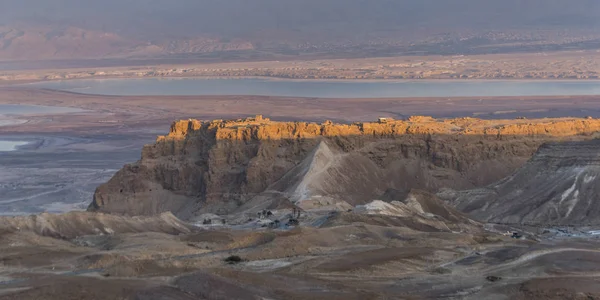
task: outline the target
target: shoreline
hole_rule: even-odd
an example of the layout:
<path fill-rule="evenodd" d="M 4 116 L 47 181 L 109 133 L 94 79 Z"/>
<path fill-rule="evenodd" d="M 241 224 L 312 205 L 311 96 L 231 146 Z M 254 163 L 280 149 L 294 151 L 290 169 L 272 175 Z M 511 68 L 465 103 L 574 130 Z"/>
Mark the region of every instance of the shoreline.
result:
<path fill-rule="evenodd" d="M 541 55 L 537 53 L 522 53 L 475 55 L 450 55 L 355 57 L 351 58 L 343 57 L 296 57 L 284 59 L 225 61 L 194 61 L 171 63 L 165 60 L 157 60 L 138 65 L 124 58 L 117 64 L 90 66 L 83 63 L 72 65 L 57 64 L 36 69 L 15 69 L 0 70 L 0 85 L 46 81 L 90 79 L 178 78 L 229 79 L 253 78 L 279 80 L 322 81 L 419 81 L 426 80 L 437 81 L 441 80 L 460 81 L 464 80 L 505 81 L 600 81 L 599 61 L 600 52 L 592 51 L 554 51 Z"/>
<path fill-rule="evenodd" d="M 535 97 L 551 98 L 558 97 L 591 97 L 600 95 L 600 79 L 574 80 L 528 80 L 455 79 L 385 80 L 367 79 L 369 80 L 290 79 L 255 77 L 156 77 L 152 78 L 132 77 L 117 78 L 50 80 L 50 81 L 0 86 L 0 88 L 67 93 L 78 95 L 89 95 L 107 97 L 254 97 L 324 99 L 438 99 L 475 98 L 479 99 L 516 98 L 521 99 Z M 307 86 L 309 92 L 286 88 L 282 91 L 267 84 L 289 84 L 338 84 L 332 87 L 334 93 L 318 88 L 314 91 Z M 366 85 L 367 92 L 355 94 L 344 92 L 344 84 L 351 88 L 358 88 L 365 84 L 379 84 L 382 92 L 367 91 L 376 87 Z M 194 84 L 206 84 L 211 81 L 220 82 L 220 88 L 212 89 L 193 88 Z M 140 89 L 147 85 L 156 85 L 160 83 L 164 89 L 155 89 L 150 92 Z M 180 89 L 172 90 L 170 82 L 181 81 Z M 129 86 L 134 90 L 119 91 L 119 85 Z M 553 90 L 554 84 L 568 84 L 567 86 Z M 244 87 L 256 83 L 260 90 Z M 485 89 L 477 84 L 488 84 L 491 91 Z M 229 94 L 221 93 L 224 91 L 234 91 Z M 511 92 L 511 86 L 517 89 Z M 443 92 L 445 88 L 449 89 L 447 93 Z M 102 88 L 105 83 L 109 87 Z M 584 84 L 579 89 L 579 84 Z M 431 92 L 426 91 L 433 88 Z"/>
<path fill-rule="evenodd" d="M 180 80 L 184 79 L 191 80 L 234 80 L 253 79 L 267 81 L 311 82 L 342 82 L 352 83 L 361 82 L 402 83 L 425 82 L 596 82 L 600 83 L 600 78 L 571 79 L 561 78 L 557 79 L 541 78 L 538 79 L 534 78 L 523 79 L 519 78 L 467 78 L 463 79 L 457 78 L 453 79 L 443 78 L 438 79 L 434 78 L 412 79 L 331 79 L 314 79 L 292 78 L 265 76 L 207 76 L 200 75 L 196 76 L 101 76 L 61 79 L 13 80 L 0 80 L 0 87 L 13 87 L 26 86 L 38 83 L 49 82 L 81 81 L 88 80 L 100 81 L 103 80 L 142 80 L 152 79 L 161 80 Z"/>
<path fill-rule="evenodd" d="M 514 96 L 510 95 L 500 96 L 411 96 L 383 97 L 356 97 L 352 98 L 344 97 L 322 97 L 300 96 L 256 95 L 249 94 L 189 95 L 127 95 L 95 94 L 65 90 L 19 85 L 21 86 L 0 86 L 0 92 L 20 94 L 26 93 L 43 94 L 42 97 L 53 96 L 62 96 L 69 97 L 78 96 L 102 100 L 114 99 L 145 100 L 178 99 L 187 100 L 237 100 L 245 98 L 260 100 L 272 100 L 276 99 L 285 100 L 331 100 L 355 102 L 376 101 L 374 102 L 395 100 L 402 101 L 414 101 L 425 102 L 444 100 L 456 101 L 469 100 L 500 100 L 504 101 L 519 100 L 550 100 L 579 98 L 583 100 L 600 100 L 600 94 L 579 94 L 534 95 Z M 18 101 L 14 101 L 4 98 L 0 94 L 0 105 L 35 106 L 58 108 L 75 109 L 75 111 L 29 114 L 30 117 L 85 113 L 93 112 L 93 109 L 86 109 L 89 105 L 86 103 L 64 103 L 63 100 L 49 101 L 42 99 L 27 97 L 28 101 L 26 105 Z M 9 115 L 8 120 L 13 120 L 21 115 Z M 593 81 L 600 84 L 600 80 Z M 0 120 L 2 120 L 2 115 L 0 115 Z"/>
<path fill-rule="evenodd" d="M 376 98 L 334 98 L 225 95 L 213 96 L 111 96 L 25 87 L 0 87 L 0 104 L 22 104 L 57 107 L 76 108 L 84 111 L 73 113 L 52 113 L 4 118 L 10 123 L 0 127 L 0 134 L 13 134 L 63 132 L 79 133 L 92 132 L 111 134 L 116 130 L 136 133 L 161 132 L 175 120 L 193 118 L 208 120 L 242 118 L 261 114 L 274 120 L 321 122 L 327 120 L 339 122 L 353 122 L 372 121 L 382 117 L 401 119 L 416 115 L 431 116 L 437 118 L 449 118 L 466 117 L 486 119 L 508 119 L 520 117 L 535 118 L 578 117 L 582 118 L 590 116 L 600 119 L 600 110 L 597 105 L 600 100 L 600 95 L 574 96 L 545 96 L 461 97 L 398 97 Z"/>

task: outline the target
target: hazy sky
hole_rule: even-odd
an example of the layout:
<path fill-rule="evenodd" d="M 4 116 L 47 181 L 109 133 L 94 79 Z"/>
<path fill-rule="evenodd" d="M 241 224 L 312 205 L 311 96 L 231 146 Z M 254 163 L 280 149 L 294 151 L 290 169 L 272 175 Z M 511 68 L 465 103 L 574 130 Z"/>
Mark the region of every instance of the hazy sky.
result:
<path fill-rule="evenodd" d="M 62 26 L 76 26 L 135 34 L 159 34 L 182 35 L 205 33 L 239 35 L 264 30 L 312 30 L 320 28 L 324 30 L 391 30 L 399 27 L 432 26 L 490 28 L 528 26 L 592 27 L 600 25 L 600 0 L 595 0 L 0 0 L 0 24 L 50 24 Z"/>

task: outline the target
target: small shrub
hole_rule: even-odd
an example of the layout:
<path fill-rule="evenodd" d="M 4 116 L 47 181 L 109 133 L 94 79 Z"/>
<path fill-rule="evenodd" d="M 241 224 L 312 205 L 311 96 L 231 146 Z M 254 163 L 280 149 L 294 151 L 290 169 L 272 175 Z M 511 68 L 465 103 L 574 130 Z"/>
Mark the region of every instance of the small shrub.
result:
<path fill-rule="evenodd" d="M 243 261 L 241 257 L 236 255 L 232 255 L 224 259 L 225 262 L 229 264 L 235 264 L 239 263 Z"/>

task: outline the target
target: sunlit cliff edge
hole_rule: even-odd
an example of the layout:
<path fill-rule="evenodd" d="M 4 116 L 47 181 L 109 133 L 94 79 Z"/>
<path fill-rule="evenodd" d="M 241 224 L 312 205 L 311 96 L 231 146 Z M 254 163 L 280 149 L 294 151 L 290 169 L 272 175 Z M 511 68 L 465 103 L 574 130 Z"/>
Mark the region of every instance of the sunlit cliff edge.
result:
<path fill-rule="evenodd" d="M 415 188 L 436 192 L 443 188 L 468 189 L 486 185 L 506 177 L 524 164 L 543 143 L 551 141 L 594 139 L 600 128 L 600 120 L 588 119 L 484 120 L 469 118 L 447 119 L 442 120 L 419 116 L 399 121 L 382 119 L 377 122 L 348 124 L 291 122 L 275 122 L 261 116 L 246 119 L 203 121 L 190 119 L 174 122 L 168 135 L 158 137 L 156 144 L 144 146 L 140 161 L 125 166 L 108 182 L 97 189 L 89 210 L 132 215 L 151 215 L 169 211 L 181 218 L 188 219 L 205 212 L 230 213 L 248 205 L 274 206 L 326 198 L 334 201 L 343 201 L 353 205 L 363 204 L 390 194 L 402 195 Z"/>

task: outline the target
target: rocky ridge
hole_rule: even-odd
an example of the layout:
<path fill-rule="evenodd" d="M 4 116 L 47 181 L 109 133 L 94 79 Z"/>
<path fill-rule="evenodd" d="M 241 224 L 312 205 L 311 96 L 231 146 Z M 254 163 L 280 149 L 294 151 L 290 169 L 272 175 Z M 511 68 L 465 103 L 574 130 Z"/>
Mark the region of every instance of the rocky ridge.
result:
<path fill-rule="evenodd" d="M 170 213 L 165 213 L 158 216 L 146 217 L 128 217 L 82 212 L 71 212 L 61 215 L 44 213 L 39 215 L 4 217 L 0 218 L 0 229 L 3 233 L 12 232 L 33 232 L 39 235 L 63 239 L 72 239 L 79 236 L 88 235 L 111 235 L 115 234 L 149 232 L 156 232 L 172 234 L 189 233 L 194 230 L 193 226 L 183 222 Z"/>
<path fill-rule="evenodd" d="M 392 189 L 404 194 L 414 188 L 437 193 L 441 188 L 468 189 L 485 186 L 509 175 L 524 164 L 542 144 L 551 141 L 592 139 L 600 129 L 600 120 L 590 119 L 486 120 L 468 118 L 438 120 L 427 117 L 412 117 L 404 121 L 382 120 L 372 123 L 337 124 L 332 123 L 276 122 L 258 116 L 254 118 L 227 121 L 219 120 L 210 121 L 186 120 L 173 123 L 169 134 L 158 138 L 156 144 L 144 146 L 140 161 L 125 166 L 108 182 L 97 189 L 89 210 L 134 215 L 152 215 L 169 211 L 181 218 L 188 219 L 206 212 L 222 214 L 234 212 L 242 207 L 259 209 L 285 204 L 328 199 L 359 205 L 381 198 Z"/>
<path fill-rule="evenodd" d="M 600 222 L 597 217 L 600 213 L 600 206 L 597 200 L 600 195 L 600 157 L 600 140 L 574 142 L 550 143 L 543 145 L 535 155 L 521 168 L 511 175 L 495 183 L 483 188 L 458 192 L 454 196 L 449 193 L 441 193 L 454 199 L 454 204 L 461 210 L 480 220 L 497 223 L 537 225 L 560 225 L 565 226 L 598 225 Z"/>
<path fill-rule="evenodd" d="M 184 39 L 149 41 L 100 30 L 91 30 L 73 26 L 66 27 L 12 26 L 0 26 L 0 61 L 23 61 L 87 59 L 129 58 L 133 57 L 144 58 L 155 56 L 174 54 L 204 53 L 249 50 L 254 48 L 250 42 L 243 40 L 235 40 L 223 42 L 218 39 L 200 36 L 192 38 Z"/>

